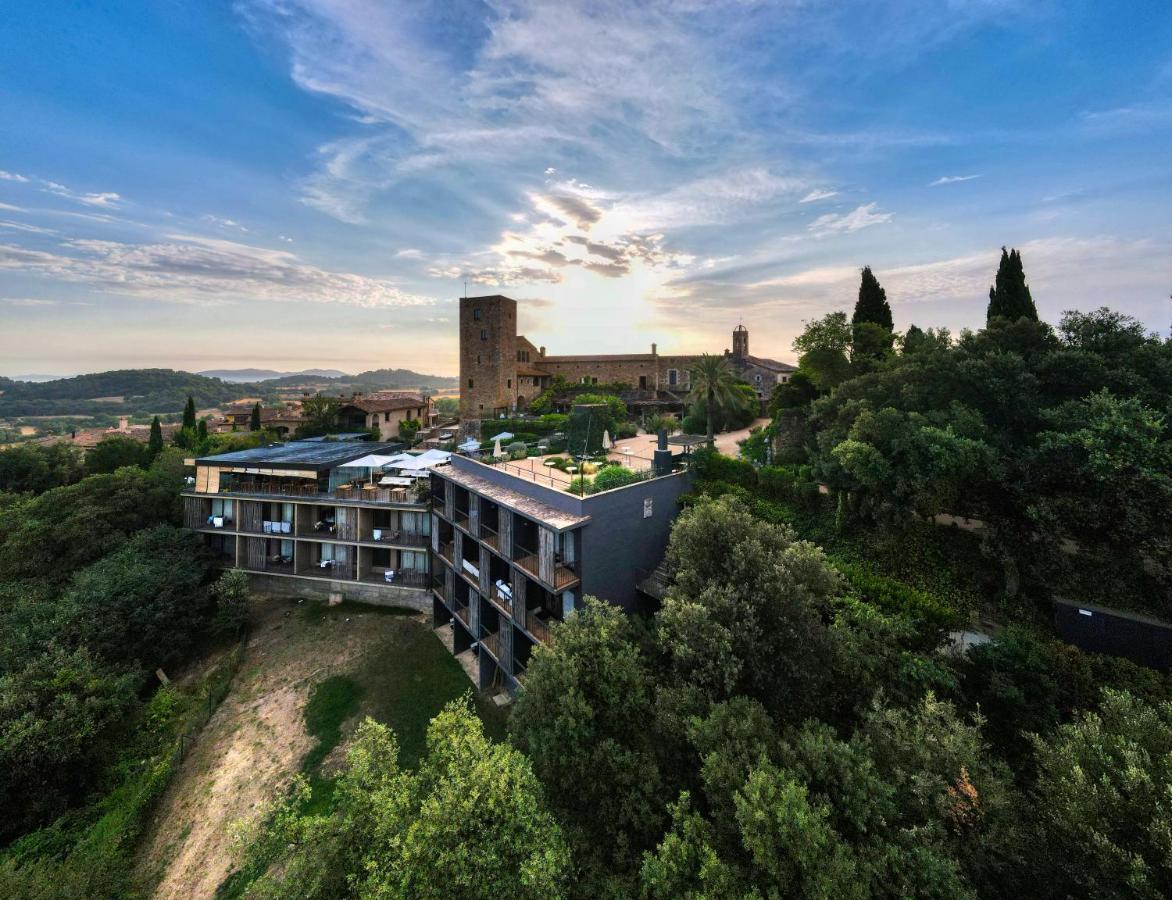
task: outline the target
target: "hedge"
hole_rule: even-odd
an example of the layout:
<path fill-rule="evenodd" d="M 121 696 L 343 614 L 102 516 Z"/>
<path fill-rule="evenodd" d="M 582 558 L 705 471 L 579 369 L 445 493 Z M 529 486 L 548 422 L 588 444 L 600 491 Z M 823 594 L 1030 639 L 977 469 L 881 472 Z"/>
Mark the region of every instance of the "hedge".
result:
<path fill-rule="evenodd" d="M 898 580 L 874 573 L 863 566 L 828 555 L 833 565 L 843 576 L 851 589 L 861 599 L 874 604 L 885 613 L 902 616 L 912 622 L 923 641 L 925 650 L 933 649 L 940 644 L 948 632 L 962 627 L 965 623 L 961 614 L 930 593 L 918 589 Z"/>

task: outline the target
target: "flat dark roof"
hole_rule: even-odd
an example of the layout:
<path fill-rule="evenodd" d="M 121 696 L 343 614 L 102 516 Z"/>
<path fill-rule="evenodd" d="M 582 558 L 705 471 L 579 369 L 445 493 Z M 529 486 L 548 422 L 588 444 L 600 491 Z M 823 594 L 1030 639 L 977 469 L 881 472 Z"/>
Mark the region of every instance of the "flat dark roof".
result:
<path fill-rule="evenodd" d="M 404 445 L 400 443 L 393 443 L 309 441 L 291 441 L 286 443 L 197 458 L 196 464 L 223 466 L 260 466 L 276 468 L 327 470 L 369 454 L 382 454 L 398 452 Z"/>

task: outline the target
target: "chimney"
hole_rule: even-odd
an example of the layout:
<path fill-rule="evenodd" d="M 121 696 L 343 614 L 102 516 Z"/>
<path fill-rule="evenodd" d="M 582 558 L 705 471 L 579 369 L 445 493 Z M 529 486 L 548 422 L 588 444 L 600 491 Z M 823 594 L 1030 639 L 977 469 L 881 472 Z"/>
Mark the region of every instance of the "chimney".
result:
<path fill-rule="evenodd" d="M 657 344 L 653 342 L 651 345 L 651 353 L 653 356 L 657 355 Z"/>
<path fill-rule="evenodd" d="M 546 355 L 546 347 L 542 345 L 539 349 L 539 354 L 542 358 Z"/>

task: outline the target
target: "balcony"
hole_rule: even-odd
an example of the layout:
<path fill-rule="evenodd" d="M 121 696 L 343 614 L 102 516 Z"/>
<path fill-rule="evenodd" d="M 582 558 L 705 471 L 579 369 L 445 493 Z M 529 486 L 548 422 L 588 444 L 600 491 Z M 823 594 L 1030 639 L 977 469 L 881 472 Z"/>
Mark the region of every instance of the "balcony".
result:
<path fill-rule="evenodd" d="M 514 660 L 514 670 L 513 677 L 519 685 L 524 686 L 527 679 L 527 666 L 519 661 Z"/>
<path fill-rule="evenodd" d="M 277 496 L 310 500 L 334 500 L 354 502 L 405 505 L 424 507 L 428 502 L 427 496 L 421 499 L 416 493 L 403 487 L 389 488 L 373 485 L 339 485 L 335 489 L 322 491 L 318 483 L 313 481 L 296 482 L 292 481 L 273 482 L 263 481 L 236 481 L 221 484 L 218 495 L 250 496 L 264 498 Z"/>
<path fill-rule="evenodd" d="M 365 583 L 378 584 L 397 587 L 414 588 L 425 588 L 429 586 L 430 580 L 428 573 L 416 570 L 405 570 L 379 569 L 364 575 L 360 580 Z"/>
<path fill-rule="evenodd" d="M 469 530 L 469 513 L 467 509 L 461 509 L 457 507 L 454 507 L 453 512 L 453 520 L 455 524 L 465 530 Z"/>
<path fill-rule="evenodd" d="M 482 523 L 480 527 L 479 537 L 482 542 L 495 552 L 500 552 L 500 539 L 498 531 Z"/>
<path fill-rule="evenodd" d="M 540 579 L 539 570 L 539 563 L 537 553 L 516 543 L 514 545 L 514 560 L 515 564 L 530 574 L 536 579 Z"/>
<path fill-rule="evenodd" d="M 441 541 L 439 545 L 439 553 L 449 564 L 454 566 L 454 543 L 450 541 L 446 542 Z"/>
<path fill-rule="evenodd" d="M 513 601 L 511 588 L 506 585 L 502 586 L 499 582 L 493 584 L 490 594 L 490 598 L 493 603 L 511 618 L 513 614 Z"/>
<path fill-rule="evenodd" d="M 457 599 L 452 601 L 451 607 L 455 615 L 466 627 L 470 627 L 470 613 L 468 604 Z"/>
<path fill-rule="evenodd" d="M 481 635 L 480 642 L 481 646 L 488 650 L 494 659 L 499 662 L 501 657 L 500 644 L 500 633 L 499 632 L 485 633 Z"/>
<path fill-rule="evenodd" d="M 515 564 L 538 580 L 542 581 L 538 557 L 535 552 L 520 545 L 515 545 Z M 579 575 L 568 565 L 562 562 L 555 562 L 554 579 L 552 583 L 553 588 L 559 591 L 572 586 L 580 580 Z"/>
<path fill-rule="evenodd" d="M 397 529 L 387 528 L 373 528 L 368 535 L 364 536 L 362 540 L 403 547 L 418 549 L 426 549 L 430 544 L 430 537 L 426 535 L 403 532 Z"/>
<path fill-rule="evenodd" d="M 548 644 L 550 639 L 550 627 L 552 622 L 557 621 L 541 610 L 528 610 L 526 614 L 526 628 L 532 636 L 542 643 Z"/>

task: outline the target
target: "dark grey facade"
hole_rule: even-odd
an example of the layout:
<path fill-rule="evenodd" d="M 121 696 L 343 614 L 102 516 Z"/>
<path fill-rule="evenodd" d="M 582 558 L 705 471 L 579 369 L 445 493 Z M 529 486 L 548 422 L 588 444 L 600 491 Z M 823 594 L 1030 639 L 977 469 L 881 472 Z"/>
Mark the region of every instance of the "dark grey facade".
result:
<path fill-rule="evenodd" d="M 661 561 L 681 496 L 691 486 L 688 472 L 677 472 L 583 498 L 532 482 L 503 469 L 454 455 L 450 465 L 432 472 L 432 581 L 435 625 L 453 627 L 453 649 L 458 655 L 476 644 L 480 687 L 501 686 L 513 692 L 523 682 L 528 658 L 537 644 L 548 641 L 551 629 L 579 606 L 587 593 L 633 611 L 637 603 L 637 584 Z"/>

